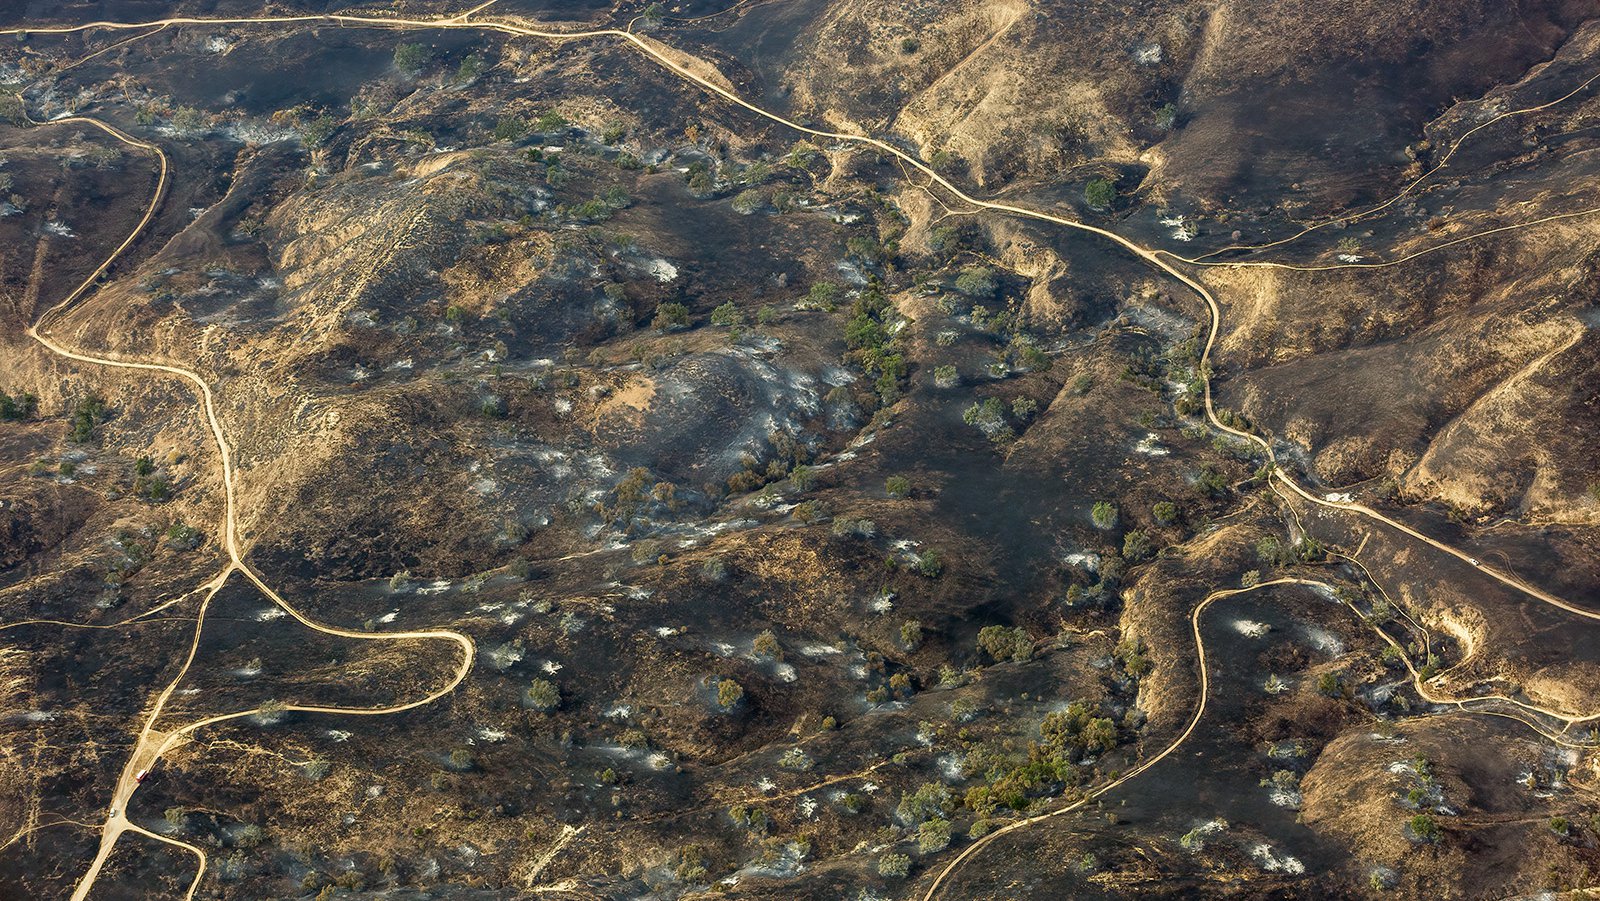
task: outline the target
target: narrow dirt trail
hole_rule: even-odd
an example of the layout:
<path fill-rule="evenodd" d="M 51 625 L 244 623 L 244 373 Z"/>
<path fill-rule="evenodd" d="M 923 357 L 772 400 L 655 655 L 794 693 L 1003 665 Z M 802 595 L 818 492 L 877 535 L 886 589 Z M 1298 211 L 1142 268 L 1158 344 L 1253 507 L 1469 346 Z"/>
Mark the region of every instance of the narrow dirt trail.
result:
<path fill-rule="evenodd" d="M 1173 264 L 1273 267 L 1309 271 L 1391 266 L 1467 241 L 1510 230 L 1597 213 L 1600 209 L 1580 211 L 1485 231 L 1384 263 L 1307 266 L 1266 262 L 1211 263 L 1141 246 L 1116 232 L 1040 210 L 974 197 L 901 148 L 870 135 L 835 132 L 802 125 L 757 105 L 678 62 L 675 52 L 629 29 L 606 28 L 572 32 L 551 31 L 510 19 L 473 18 L 494 0 L 466 12 L 434 19 L 339 14 L 247 17 L 174 17 L 138 23 L 94 22 L 71 26 L 0 30 L 0 34 L 65 34 L 94 30 L 138 30 L 185 26 L 330 24 L 403 30 L 470 29 L 557 41 L 611 38 L 627 43 L 652 62 L 701 89 L 762 118 L 811 137 L 874 148 L 927 177 L 928 181 L 971 208 L 1011 215 L 1085 232 L 1109 241 L 1193 291 L 1206 305 L 1210 324 L 1200 362 L 1205 419 L 1214 429 L 1258 446 L 1267 458 L 1273 479 L 1309 503 L 1364 516 L 1451 556 L 1526 596 L 1587 619 L 1600 620 L 1600 613 L 1574 605 L 1362 504 L 1328 500 L 1303 487 L 1279 466 L 1273 445 L 1263 437 L 1222 423 L 1213 404 L 1210 365 L 1223 318 L 1218 300 L 1204 285 Z M 87 292 L 99 276 L 138 238 L 158 207 L 167 181 L 167 157 L 157 148 L 86 116 L 60 120 L 89 123 L 127 144 L 155 152 L 161 157 L 162 183 L 139 227 L 85 283 L 45 314 L 29 334 L 54 353 L 83 363 L 159 372 L 185 379 L 195 386 L 221 459 L 226 495 L 226 510 L 222 536 L 231 560 L 202 604 L 202 611 L 229 575 L 238 571 L 304 626 L 329 634 L 364 640 L 413 638 L 454 640 L 463 649 L 463 663 L 454 680 L 445 688 L 415 703 L 379 710 L 354 710 L 289 705 L 290 710 L 368 715 L 396 712 L 429 703 L 456 687 L 470 670 L 474 647 L 467 636 L 444 630 L 374 635 L 322 626 L 305 617 L 272 589 L 246 563 L 237 543 L 233 472 L 228 446 L 209 385 L 195 373 L 174 366 L 109 359 L 71 351 L 47 337 L 48 320 Z M 1007 825 L 971 845 L 941 871 L 924 898 L 931 901 L 952 872 L 999 837 L 1038 821 L 1074 811 L 1095 797 L 1126 783 L 1175 751 L 1197 727 L 1209 693 L 1204 645 L 1199 633 L 1199 616 L 1215 601 L 1255 589 L 1236 589 L 1211 593 L 1196 607 L 1191 618 L 1199 661 L 1201 700 L 1185 731 L 1161 752 L 1072 805 Z M 120 833 L 132 830 L 187 849 L 201 858 L 201 868 L 186 897 L 192 897 L 205 871 L 205 853 L 196 847 L 155 835 L 125 821 L 125 805 L 137 784 L 126 772 L 116 794 L 116 812 L 104 826 L 101 853 L 74 893 L 74 901 L 84 898 Z M 169 733 L 155 733 L 154 723 L 176 680 L 163 693 L 148 718 L 130 765 L 145 759 L 153 761 L 196 728 L 259 713 L 259 709 L 213 717 Z M 1359 215 L 1367 215 L 1393 204 L 1444 165 L 1475 128 L 1454 145 L 1438 165 L 1386 203 Z M 1595 80 L 1548 104 L 1506 114 L 1513 115 L 1547 107 L 1573 96 Z M 1254 588 L 1285 584 L 1323 584 L 1301 579 L 1279 579 Z M 203 612 L 194 631 L 197 644 Z"/>
<path fill-rule="evenodd" d="M 158 182 L 148 206 L 133 230 L 96 269 L 63 299 L 45 311 L 27 331 L 28 336 L 59 357 L 91 365 L 158 373 L 182 379 L 194 387 L 218 456 L 224 494 L 224 514 L 218 533 L 229 560 L 221 572 L 198 590 L 206 592 L 197 612 L 187 656 L 175 677 L 163 689 L 145 715 L 137 739 L 113 791 L 96 857 L 72 894 L 73 901 L 86 898 L 123 833 L 132 831 L 184 849 L 197 856 L 201 864 L 185 898 L 192 898 L 207 868 L 207 855 L 200 847 L 150 832 L 127 819 L 128 805 L 140 785 L 139 774 L 153 768 L 164 755 L 204 727 L 261 714 L 261 707 L 208 717 L 165 732 L 155 727 L 168 702 L 193 665 L 211 601 L 235 573 L 239 573 L 303 627 L 325 634 L 363 641 L 446 640 L 459 646 L 462 659 L 451 679 L 442 687 L 415 701 L 375 708 L 358 708 L 292 703 L 283 705 L 283 711 L 363 716 L 390 715 L 430 704 L 453 691 L 470 674 L 476 649 L 472 639 L 451 629 L 371 633 L 330 626 L 312 620 L 275 590 L 248 564 L 238 534 L 236 477 L 231 452 L 212 389 L 201 376 L 190 370 L 166 364 L 110 358 L 71 350 L 50 337 L 49 326 L 96 285 L 106 272 L 143 235 L 164 201 L 171 177 L 169 158 L 157 145 L 135 139 L 111 125 L 89 117 L 75 116 L 34 124 L 36 128 L 62 124 L 82 124 L 94 127 L 130 147 L 153 154 L 160 160 Z M 187 594 L 130 620 L 103 628 L 122 628 L 185 599 Z"/>

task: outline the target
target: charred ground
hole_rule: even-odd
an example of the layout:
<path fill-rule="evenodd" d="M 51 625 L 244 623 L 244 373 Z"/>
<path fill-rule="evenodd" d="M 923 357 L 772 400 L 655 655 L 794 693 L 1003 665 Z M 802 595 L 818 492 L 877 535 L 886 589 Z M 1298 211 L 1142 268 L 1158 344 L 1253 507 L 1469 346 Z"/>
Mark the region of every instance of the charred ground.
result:
<path fill-rule="evenodd" d="M 260 573 L 315 620 L 372 633 L 447 626 L 470 635 L 480 651 L 470 678 L 441 702 L 384 718 L 272 712 L 207 729 L 163 760 L 129 817 L 212 855 L 200 897 L 621 897 L 922 898 L 960 851 L 1006 824 L 1086 798 L 1074 812 L 1001 835 L 943 878 L 937 897 L 1486 897 L 1595 884 L 1594 629 L 1390 528 L 1280 494 L 1256 448 L 1209 427 L 1198 413 L 1206 376 L 1226 421 L 1273 440 L 1279 460 L 1314 490 L 1354 498 L 1582 606 L 1598 597 L 1594 220 L 1579 215 L 1437 248 L 1460 237 L 1594 208 L 1595 93 L 1495 120 L 1567 95 L 1595 74 L 1600 28 L 1590 3 L 864 3 L 842 0 L 658 9 L 501 1 L 493 16 L 620 28 L 637 16 L 652 37 L 715 65 L 739 94 L 805 124 L 879 134 L 975 192 L 1085 220 L 1211 266 L 1190 267 L 1224 306 L 1212 371 L 1200 372 L 1207 308 L 1175 281 L 1093 236 L 961 208 L 887 155 L 814 140 L 717 101 L 611 38 L 558 44 L 477 33 L 253 24 L 169 27 L 110 50 L 129 33 L 7 38 L 0 71 L 19 93 L 2 134 L 0 389 L 12 403 L 0 431 L 0 818 L 5 837 L 59 821 L 97 822 L 150 697 L 175 675 L 195 624 L 193 602 L 106 630 L 195 590 L 223 561 L 216 451 L 183 383 L 60 360 L 24 334 L 129 234 L 156 184 L 155 162 L 89 127 L 29 124 L 77 110 L 161 145 L 175 174 L 155 220 L 108 277 L 53 328 L 70 347 L 193 369 L 213 387 L 234 453 L 243 540 Z M 336 639 L 303 629 L 241 578 L 217 594 L 164 727 L 262 703 L 386 705 L 425 695 L 454 665 L 439 647 Z M 0 852 L 0 888 L 19 897 L 66 897 L 94 852 L 94 833 L 68 824 L 31 832 Z M 128 835 L 96 888 L 96 898 L 186 891 L 194 859 Z M 0 13 L 9 27 L 173 16 L 174 4 L 110 2 Z M 254 5 L 176 4 L 188 16 L 262 15 Z M 1186 735 L 1176 751 L 1103 797 L 1098 791 Z M 273 14 L 346 11 L 345 4 L 279 4 Z M 1365 214 L 1443 162 L 1396 204 Z M 1210 662 L 1201 695 L 1195 631 Z"/>

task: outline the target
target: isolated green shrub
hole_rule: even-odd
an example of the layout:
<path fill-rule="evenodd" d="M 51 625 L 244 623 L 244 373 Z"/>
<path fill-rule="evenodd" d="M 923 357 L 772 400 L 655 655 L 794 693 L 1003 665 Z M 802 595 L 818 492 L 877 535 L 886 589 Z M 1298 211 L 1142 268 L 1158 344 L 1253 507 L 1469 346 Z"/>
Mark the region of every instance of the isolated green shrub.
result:
<path fill-rule="evenodd" d="M 1107 501 L 1099 501 L 1094 504 L 1091 511 L 1091 518 L 1095 527 L 1102 530 L 1109 530 L 1115 527 L 1118 521 L 1118 512 L 1115 505 Z"/>

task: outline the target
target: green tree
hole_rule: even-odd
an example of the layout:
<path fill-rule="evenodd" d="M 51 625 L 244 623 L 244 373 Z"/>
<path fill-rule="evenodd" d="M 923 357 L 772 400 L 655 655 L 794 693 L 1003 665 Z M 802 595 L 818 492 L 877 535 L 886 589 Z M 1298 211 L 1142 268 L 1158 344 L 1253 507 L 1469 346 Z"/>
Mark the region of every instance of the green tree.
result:
<path fill-rule="evenodd" d="M 1119 643 L 1115 651 L 1116 658 L 1121 661 L 1126 672 L 1135 678 L 1141 678 L 1153 669 L 1153 664 L 1146 655 L 1147 648 L 1142 638 L 1130 635 L 1123 638 Z"/>
<path fill-rule="evenodd" d="M 1152 512 L 1157 523 L 1164 526 L 1169 526 L 1177 522 L 1178 516 L 1178 508 L 1173 502 L 1162 501 L 1153 505 Z"/>
<path fill-rule="evenodd" d="M 1437 840 L 1440 834 L 1440 829 L 1435 819 L 1428 814 L 1420 813 L 1410 818 L 1407 824 L 1410 831 L 1418 840 L 1431 843 Z"/>
<path fill-rule="evenodd" d="M 992 297 L 997 290 L 998 286 L 992 270 L 986 267 L 971 266 L 964 269 L 956 279 L 955 286 L 960 293 L 974 299 L 986 299 Z"/>
<path fill-rule="evenodd" d="M 909 620 L 902 623 L 899 630 L 899 639 L 901 647 L 909 652 L 917 650 L 922 645 L 924 628 L 919 620 Z"/>
<path fill-rule="evenodd" d="M 775 661 L 780 661 L 784 658 L 782 648 L 774 633 L 770 630 L 763 630 L 753 641 L 753 653 L 758 657 Z"/>
<path fill-rule="evenodd" d="M 1107 179 L 1094 179 L 1087 183 L 1084 194 L 1085 200 L 1091 208 L 1098 210 L 1107 210 L 1116 202 L 1117 194 L 1114 184 Z"/>
<path fill-rule="evenodd" d="M 886 878 L 903 878 L 908 874 L 912 860 L 907 854 L 889 853 L 882 856 L 877 863 L 878 874 Z"/>
<path fill-rule="evenodd" d="M 1339 697 L 1342 693 L 1342 687 L 1339 677 L 1332 673 L 1323 673 L 1316 679 L 1316 688 L 1319 693 L 1329 697 Z"/>
<path fill-rule="evenodd" d="M 743 314 L 730 300 L 714 308 L 711 314 L 711 321 L 713 325 L 722 326 L 740 326 L 743 322 Z"/>
<path fill-rule="evenodd" d="M 418 73 L 432 60 L 432 53 L 424 45 L 417 43 L 405 43 L 398 46 L 394 53 L 394 64 L 402 72 L 413 75 Z"/>
<path fill-rule="evenodd" d="M 78 401 L 74 407 L 67 439 L 74 443 L 86 443 L 93 438 L 96 427 L 106 417 L 106 406 L 104 401 L 96 395 L 91 393 Z"/>
<path fill-rule="evenodd" d="M 725 710 L 731 710 L 741 702 L 745 693 L 741 685 L 736 681 L 730 678 L 724 678 L 718 682 L 716 696 L 718 705 Z"/>
<path fill-rule="evenodd" d="M 533 708 L 543 712 L 548 712 L 557 708 L 561 702 L 561 697 L 559 689 L 553 682 L 540 678 L 534 678 L 526 692 L 527 703 Z"/>
<path fill-rule="evenodd" d="M 993 625 L 980 629 L 978 640 L 978 647 L 998 663 L 1007 660 L 1026 661 L 1031 657 L 1033 648 L 1032 639 L 1024 629 Z"/>
<path fill-rule="evenodd" d="M 29 392 L 23 392 L 14 398 L 4 392 L 0 392 L 0 420 L 7 421 L 17 421 L 30 418 L 37 411 L 37 398 Z"/>
<path fill-rule="evenodd" d="M 1276 565 L 1285 561 L 1285 556 L 1280 542 L 1276 537 L 1267 536 L 1260 539 L 1256 545 L 1257 557 L 1260 562 L 1267 565 Z"/>
<path fill-rule="evenodd" d="M 919 825 L 917 835 L 917 844 L 919 852 L 923 854 L 932 854 L 942 850 L 948 846 L 951 840 L 951 830 L 949 821 L 941 818 L 927 820 Z"/>
<path fill-rule="evenodd" d="M 803 464 L 796 464 L 790 471 L 788 477 L 791 485 L 798 491 L 804 492 L 808 491 L 814 486 L 816 479 L 815 471 L 810 466 Z"/>
<path fill-rule="evenodd" d="M 949 816 L 955 808 L 954 801 L 949 791 L 944 785 L 933 782 L 925 782 L 909 794 L 903 794 L 896 810 L 897 817 L 908 826 L 917 826 L 930 819 L 941 819 Z"/>
<path fill-rule="evenodd" d="M 736 195 L 732 202 L 732 209 L 742 215 L 751 215 L 761 210 L 766 201 L 765 196 L 761 190 L 754 188 L 749 188 Z"/>
<path fill-rule="evenodd" d="M 652 324 L 654 328 L 664 331 L 686 328 L 689 324 L 689 310 L 684 304 L 673 302 L 665 302 L 658 305 Z"/>
<path fill-rule="evenodd" d="M 887 477 L 885 484 L 885 490 L 889 497 L 899 499 L 909 496 L 911 489 L 911 484 L 908 478 L 900 475 Z"/>
<path fill-rule="evenodd" d="M 1145 531 L 1141 529 L 1134 529 L 1124 535 L 1122 557 L 1133 563 L 1137 563 L 1149 558 L 1153 552 L 1153 545 Z"/>
<path fill-rule="evenodd" d="M 502 141 L 513 142 L 521 140 L 529 134 L 529 126 L 523 118 L 513 115 L 507 115 L 499 118 L 493 130 L 493 136 L 496 141 Z"/>
<path fill-rule="evenodd" d="M 462 58 L 458 66 L 455 79 L 460 82 L 469 82 L 476 78 L 482 73 L 486 61 L 482 54 L 474 52 Z"/>
<path fill-rule="evenodd" d="M 808 292 L 805 302 L 805 306 L 826 311 L 831 311 L 836 308 L 840 292 L 837 285 L 827 282 L 820 282 L 812 285 Z"/>

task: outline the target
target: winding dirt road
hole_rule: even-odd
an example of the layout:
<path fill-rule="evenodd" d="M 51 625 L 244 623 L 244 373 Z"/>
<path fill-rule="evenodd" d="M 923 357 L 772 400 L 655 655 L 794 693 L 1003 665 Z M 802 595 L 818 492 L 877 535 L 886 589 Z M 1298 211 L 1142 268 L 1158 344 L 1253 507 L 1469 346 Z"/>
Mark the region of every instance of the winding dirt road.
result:
<path fill-rule="evenodd" d="M 1407 535 L 1533 599 L 1587 619 L 1600 620 L 1600 613 L 1574 605 L 1362 504 L 1327 500 L 1304 488 L 1279 465 L 1271 441 L 1230 426 L 1218 417 L 1212 398 L 1210 364 L 1222 322 L 1221 304 L 1205 286 L 1174 265 L 1268 266 L 1307 271 L 1394 266 L 1430 252 L 1500 232 L 1600 212 L 1587 210 L 1485 231 L 1384 263 L 1306 266 L 1258 261 L 1216 263 L 1146 248 L 1110 230 L 1040 210 L 974 197 L 904 150 L 877 137 L 812 128 L 762 108 L 685 64 L 679 53 L 631 30 L 610 28 L 570 32 L 551 31 L 510 18 L 477 18 L 493 1 L 457 15 L 431 19 L 346 14 L 246 17 L 174 17 L 137 23 L 95 22 L 80 25 L 3 30 L 0 34 L 64 34 L 95 30 L 161 29 L 176 26 L 272 25 L 285 26 L 321 24 L 406 30 L 469 29 L 557 41 L 609 38 L 626 43 L 652 62 L 697 87 L 759 117 L 812 137 L 873 148 L 928 178 L 927 188 L 935 186 L 971 208 L 1011 215 L 1081 231 L 1109 241 L 1195 292 L 1208 308 L 1209 328 L 1200 363 L 1206 421 L 1215 429 L 1258 446 L 1267 458 L 1274 480 L 1310 504 L 1357 514 Z M 221 536 L 229 557 L 227 568 L 207 585 L 188 658 L 177 678 L 157 697 L 112 799 L 116 811 L 103 826 L 100 852 L 73 894 L 74 901 L 85 897 L 119 836 L 128 830 L 184 848 L 199 857 L 200 867 L 188 894 L 191 898 L 204 873 L 207 859 L 200 848 L 148 832 L 125 819 L 126 806 L 138 786 L 132 775 L 149 766 L 198 728 L 259 713 L 257 709 L 211 717 L 167 733 L 154 729 L 161 710 L 194 659 L 206 607 L 230 575 L 239 572 L 304 626 L 329 634 L 361 640 L 429 639 L 454 641 L 463 650 L 462 666 L 448 685 L 420 700 L 400 706 L 365 710 L 289 705 L 288 710 L 364 715 L 392 713 L 431 703 L 458 685 L 469 673 L 475 648 L 470 638 L 448 630 L 369 634 L 323 626 L 305 617 L 272 589 L 246 563 L 237 538 L 234 477 L 228 443 L 209 385 L 193 371 L 162 364 L 112 359 L 66 349 L 48 336 L 49 321 L 90 290 L 94 283 L 141 234 L 160 204 L 168 178 L 168 162 L 160 149 L 86 116 L 56 121 L 88 123 L 130 146 L 156 153 L 161 159 L 161 183 L 137 229 L 77 290 L 46 312 L 29 334 L 53 353 L 86 364 L 159 372 L 185 380 L 195 387 L 219 455 L 226 500 Z M 1212 592 L 1194 609 L 1191 619 L 1199 665 L 1200 701 L 1185 730 L 1157 755 L 1070 805 L 1007 825 L 971 845 L 941 871 L 924 897 L 930 901 L 961 864 L 1002 836 L 1048 818 L 1065 815 L 1134 778 L 1170 755 L 1192 734 L 1203 715 L 1209 695 L 1205 650 L 1199 627 L 1201 614 L 1215 601 L 1274 584 L 1323 585 L 1310 579 L 1280 579 L 1249 588 Z M 1435 168 L 1402 190 L 1402 197 L 1444 165 L 1460 144 L 1459 140 Z M 1277 246 L 1323 226 L 1318 225 L 1264 247 Z M 1398 197 L 1358 215 L 1369 215 L 1397 201 Z M 1553 105 L 1563 99 L 1504 115 L 1514 115 Z M 1595 80 L 1591 79 L 1567 95 L 1573 96 Z M 1420 692 L 1425 687 L 1413 668 Z"/>

